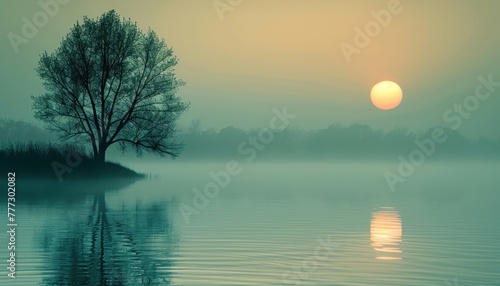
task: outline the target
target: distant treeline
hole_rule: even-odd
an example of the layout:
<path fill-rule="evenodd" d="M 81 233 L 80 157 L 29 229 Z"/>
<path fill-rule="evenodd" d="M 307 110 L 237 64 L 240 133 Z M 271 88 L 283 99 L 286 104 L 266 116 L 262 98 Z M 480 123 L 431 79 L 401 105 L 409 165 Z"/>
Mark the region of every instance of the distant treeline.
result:
<path fill-rule="evenodd" d="M 19 121 L 7 119 L 0 119 L 0 142 L 7 141 L 12 141 L 10 142 L 18 141 L 22 142 L 35 141 L 49 141 L 54 142 L 58 139 L 56 136 L 48 132 L 40 127 L 34 125 L 23 121 Z"/>
<path fill-rule="evenodd" d="M 334 124 L 324 129 L 312 130 L 288 129 L 280 130 L 262 129 L 246 130 L 229 126 L 219 130 L 211 129 L 202 129 L 199 120 L 195 120 L 183 131 L 179 135 L 177 140 L 186 146 L 179 159 L 197 160 L 230 159 L 277 159 L 281 160 L 292 159 L 312 159 L 316 160 L 327 159 L 351 160 L 356 159 L 384 159 L 393 160 L 399 156 L 408 157 L 411 152 L 418 150 L 435 159 L 500 158 L 500 144 L 498 140 L 484 138 L 475 140 L 469 139 L 463 136 L 457 131 L 443 127 L 437 127 L 421 132 L 413 132 L 403 129 L 396 129 L 389 131 L 378 129 L 373 129 L 366 125 L 356 124 L 345 126 Z M 2 160 L 6 160 L 8 156 L 5 147 L 9 145 L 11 151 L 14 147 L 8 143 L 13 141 L 20 142 L 39 141 L 54 142 L 55 136 L 40 128 L 25 122 L 20 121 L 0 120 L 0 147 Z M 55 147 L 50 145 L 42 148 L 51 152 L 56 152 Z M 27 149 L 34 148 L 34 145 L 23 145 Z M 60 151 L 55 157 L 60 157 L 64 154 Z M 437 133 L 439 140 L 434 140 Z M 112 153 L 119 153 L 116 149 Z"/>
<path fill-rule="evenodd" d="M 280 131 L 269 132 L 269 130 L 257 129 L 248 131 L 233 127 L 227 127 L 217 131 L 213 129 L 201 130 L 199 121 L 194 121 L 185 133 L 180 136 L 179 140 L 185 144 L 185 149 L 181 157 L 186 159 L 241 158 L 251 159 L 257 157 L 272 159 L 386 159 L 394 160 L 399 154 L 406 158 L 412 151 L 419 150 L 437 159 L 500 158 L 500 145 L 498 140 L 488 139 L 471 140 L 463 136 L 458 132 L 449 128 L 437 127 L 421 132 L 413 132 L 403 129 L 385 131 L 378 129 L 373 129 L 366 125 L 356 124 L 345 126 L 334 124 L 325 129 L 313 130 L 305 130 L 287 129 Z M 432 136 L 438 136 L 438 142 Z"/>

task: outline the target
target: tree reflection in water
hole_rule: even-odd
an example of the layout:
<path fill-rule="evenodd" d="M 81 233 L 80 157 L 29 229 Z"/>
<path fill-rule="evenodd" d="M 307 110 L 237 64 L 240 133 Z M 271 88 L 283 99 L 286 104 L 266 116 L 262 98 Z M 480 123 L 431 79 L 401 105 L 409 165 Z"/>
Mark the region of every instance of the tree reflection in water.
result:
<path fill-rule="evenodd" d="M 54 274 L 44 279 L 41 285 L 171 285 L 171 271 L 173 264 L 172 256 L 177 243 L 173 236 L 171 220 L 169 214 L 172 202 L 161 202 L 142 206 L 137 202 L 134 210 L 127 209 L 124 205 L 119 211 L 106 207 L 105 193 L 94 196 L 90 213 L 86 219 L 78 221 L 67 221 L 68 226 L 65 230 L 60 225 L 50 232 L 49 228 L 45 228 L 42 234 L 37 239 L 47 253 L 51 254 L 47 264 Z"/>

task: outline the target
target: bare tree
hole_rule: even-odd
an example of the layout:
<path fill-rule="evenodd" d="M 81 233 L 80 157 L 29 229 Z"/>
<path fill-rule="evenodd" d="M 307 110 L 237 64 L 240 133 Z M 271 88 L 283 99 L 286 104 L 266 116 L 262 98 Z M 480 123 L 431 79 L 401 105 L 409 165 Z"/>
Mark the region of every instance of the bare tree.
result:
<path fill-rule="evenodd" d="M 185 83 L 177 78 L 174 71 L 177 61 L 171 48 L 151 30 L 145 33 L 129 20 L 121 19 L 115 11 L 110 11 L 95 19 L 84 18 L 83 23 L 76 23 L 55 52 L 42 54 L 36 70 L 45 85 L 46 93 L 33 97 L 34 103 L 35 117 L 43 121 L 50 130 L 57 132 L 62 140 L 91 143 L 94 157 L 104 163 L 107 148 L 117 142 L 123 151 L 131 147 L 140 155 L 145 151 L 175 157 L 182 151 L 182 145 L 173 140 L 176 134 L 176 120 L 190 106 L 176 95 L 177 89 Z"/>

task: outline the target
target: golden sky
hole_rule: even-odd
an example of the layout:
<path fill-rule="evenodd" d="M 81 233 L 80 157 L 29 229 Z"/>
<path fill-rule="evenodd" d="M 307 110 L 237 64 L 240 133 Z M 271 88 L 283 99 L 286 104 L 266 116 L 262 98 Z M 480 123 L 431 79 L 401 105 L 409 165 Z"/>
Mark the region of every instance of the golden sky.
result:
<path fill-rule="evenodd" d="M 203 126 L 220 128 L 229 125 L 244 127 L 260 127 L 272 117 L 271 108 L 285 106 L 298 116 L 294 125 L 309 128 L 322 128 L 334 123 L 365 123 L 382 128 L 403 127 L 414 129 L 447 124 L 441 119 L 444 111 L 474 92 L 478 76 L 491 74 L 500 81 L 500 16 L 500 0 L 445 0 L 441 1 L 421 0 L 359 0 L 355 1 L 301 0 L 224 0 L 120 1 L 116 0 L 96 1 L 69 0 L 67 4 L 60 4 L 59 9 L 28 43 L 20 45 L 18 54 L 14 52 L 7 36 L 10 31 L 21 35 L 22 17 L 30 18 L 42 8 L 35 2 L 8 2 L 9 9 L 2 9 L 1 16 L 2 52 L 0 56 L 3 67 L 0 75 L 4 89 L 0 111 L 5 117 L 32 118 L 29 95 L 41 93 L 42 87 L 33 70 L 41 52 L 54 50 L 72 25 L 84 16 L 96 17 L 108 10 L 115 9 L 121 16 L 132 19 L 143 29 L 152 28 L 171 45 L 179 58 L 178 73 L 188 84 L 179 94 L 192 102 L 192 108 L 183 119 L 186 123 L 195 118 L 201 119 Z M 500 106 L 500 90 L 497 95 L 482 103 L 478 111 L 464 123 L 462 132 L 474 136 L 485 135 L 498 137 L 497 124 L 500 120 L 497 110 Z M 386 112 L 375 109 L 370 102 L 369 92 L 373 84 L 383 80 L 392 80 L 400 84 L 404 93 L 403 101 L 398 108 Z M 363 30 L 375 20 L 373 13 L 390 13 L 390 20 L 369 38 L 369 42 L 347 61 L 340 47 L 343 43 L 355 46 L 356 27 Z M 388 7 L 398 7 L 396 14 L 389 12 Z M 216 7 L 230 7 L 223 14 Z M 4 102 L 12 102 L 9 108 Z"/>

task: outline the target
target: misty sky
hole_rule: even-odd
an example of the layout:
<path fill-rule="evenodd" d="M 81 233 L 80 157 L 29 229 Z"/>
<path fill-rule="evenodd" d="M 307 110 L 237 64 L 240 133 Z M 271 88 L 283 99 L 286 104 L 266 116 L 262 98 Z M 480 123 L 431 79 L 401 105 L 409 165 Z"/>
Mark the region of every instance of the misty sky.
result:
<path fill-rule="evenodd" d="M 204 128 L 213 127 L 218 128 L 230 125 L 243 128 L 264 127 L 273 115 L 272 109 L 287 106 L 289 112 L 298 115 L 292 125 L 303 128 L 323 128 L 333 123 L 365 123 L 377 128 L 405 127 L 412 130 L 440 125 L 449 126 L 442 118 L 445 111 L 475 92 L 479 75 L 490 75 L 500 83 L 500 1 L 493 0 L 401 1 L 398 14 L 392 14 L 390 22 L 371 38 L 368 45 L 352 56 L 349 64 L 339 46 L 343 43 L 354 45 L 355 27 L 363 28 L 375 18 L 370 11 L 386 10 L 390 1 L 264 0 L 243 0 L 222 15 L 215 10 L 213 0 L 151 1 L 96 1 L 69 0 L 66 4 L 59 5 L 59 11 L 25 43 L 19 44 L 17 54 L 8 39 L 9 31 L 22 36 L 23 16 L 32 21 L 33 15 L 42 10 L 37 1 L 3 1 L 0 16 L 1 26 L 0 80 L 1 84 L 0 117 L 18 119 L 34 122 L 30 96 L 44 91 L 34 70 L 41 52 L 55 50 L 72 25 L 86 16 L 94 18 L 111 9 L 115 9 L 121 16 L 137 22 L 141 29 L 151 28 L 171 46 L 179 59 L 177 75 L 188 83 L 178 94 L 192 103 L 191 109 L 180 120 L 185 126 L 193 119 L 200 119 Z M 500 137 L 500 88 L 493 96 L 481 102 L 478 110 L 465 120 L 459 131 L 469 136 Z M 369 95 L 371 87 L 380 80 L 392 80 L 400 84 L 405 94 L 400 107 L 390 111 L 377 110 L 371 103 Z M 221 0 L 217 3 L 239 2 Z"/>

